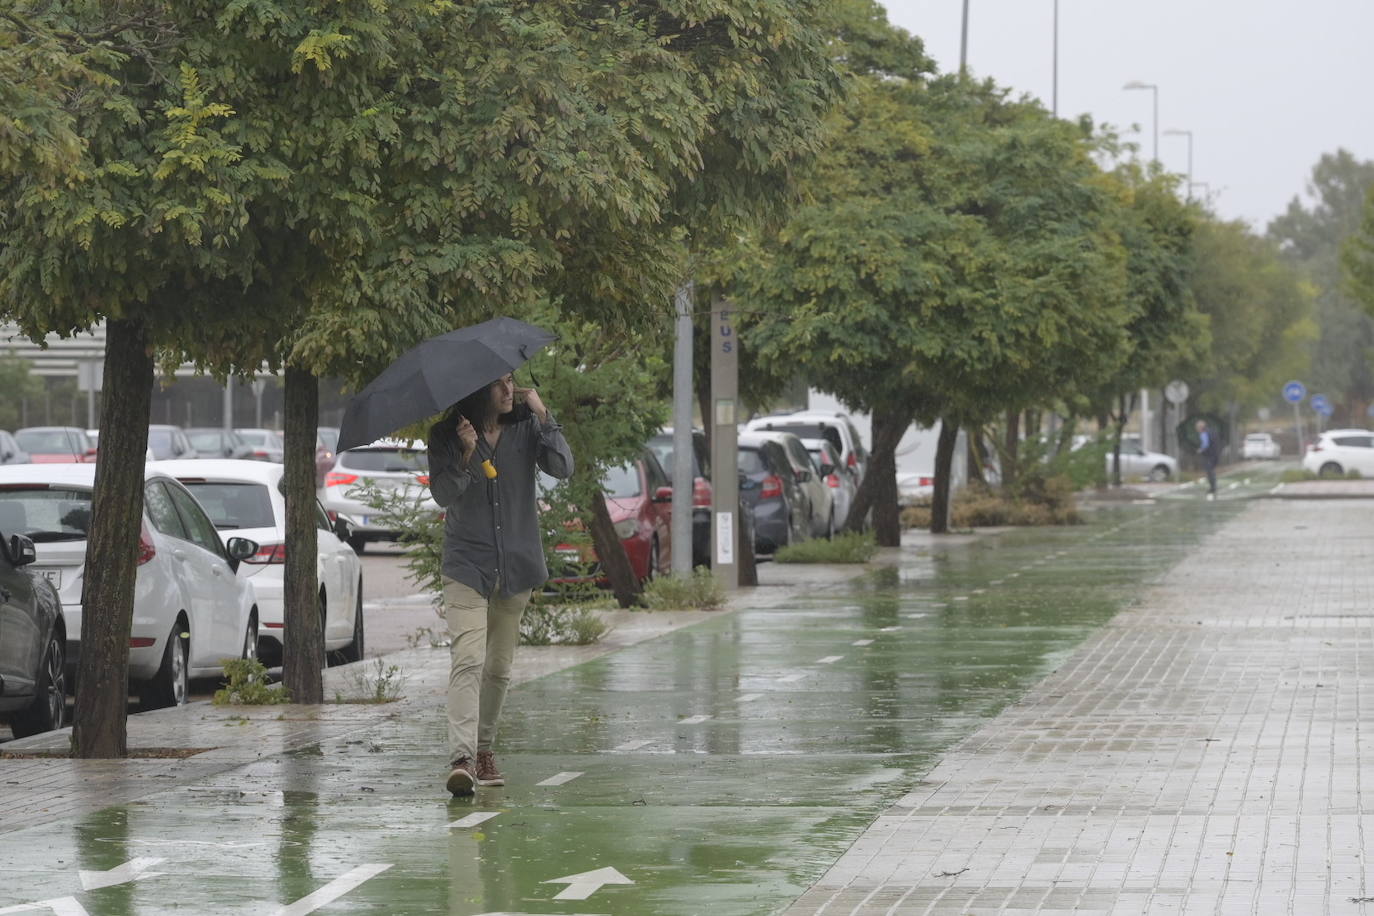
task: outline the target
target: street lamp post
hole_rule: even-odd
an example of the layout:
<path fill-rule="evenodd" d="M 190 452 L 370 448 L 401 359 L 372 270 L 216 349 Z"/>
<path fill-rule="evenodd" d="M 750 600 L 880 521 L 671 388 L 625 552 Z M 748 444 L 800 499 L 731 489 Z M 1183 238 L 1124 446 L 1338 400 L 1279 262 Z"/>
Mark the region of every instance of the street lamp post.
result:
<path fill-rule="evenodd" d="M 1052 65 L 1053 72 L 1052 81 L 1052 114 L 1057 117 L 1058 105 L 1059 51 L 1059 0 L 1054 0 L 1053 7 L 1053 42 Z"/>
<path fill-rule="evenodd" d="M 1153 150 L 1152 159 L 1158 162 L 1158 85 L 1146 83 L 1139 81 L 1130 81 L 1122 87 L 1126 90 L 1140 90 L 1147 89 L 1153 92 Z"/>
<path fill-rule="evenodd" d="M 969 0 L 963 0 L 962 9 L 962 19 L 959 74 L 962 79 L 967 76 L 967 55 L 969 20 Z"/>
<path fill-rule="evenodd" d="M 1187 139 L 1187 162 L 1188 198 L 1190 201 L 1192 196 L 1193 176 L 1193 131 L 1189 130 L 1173 129 L 1167 129 L 1162 133 L 1166 136 L 1185 136 Z"/>

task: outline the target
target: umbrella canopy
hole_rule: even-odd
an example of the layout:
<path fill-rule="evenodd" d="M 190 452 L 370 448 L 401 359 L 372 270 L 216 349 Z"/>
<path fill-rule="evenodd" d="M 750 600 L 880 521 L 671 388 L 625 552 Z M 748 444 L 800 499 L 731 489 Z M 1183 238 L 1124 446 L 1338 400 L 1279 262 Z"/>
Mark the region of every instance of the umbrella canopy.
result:
<path fill-rule="evenodd" d="M 558 339 L 551 332 L 507 316 L 430 338 L 400 356 L 350 401 L 341 422 L 338 451 L 371 443 L 403 427 L 439 413 L 467 395 L 487 385 L 528 361 L 538 350 Z"/>

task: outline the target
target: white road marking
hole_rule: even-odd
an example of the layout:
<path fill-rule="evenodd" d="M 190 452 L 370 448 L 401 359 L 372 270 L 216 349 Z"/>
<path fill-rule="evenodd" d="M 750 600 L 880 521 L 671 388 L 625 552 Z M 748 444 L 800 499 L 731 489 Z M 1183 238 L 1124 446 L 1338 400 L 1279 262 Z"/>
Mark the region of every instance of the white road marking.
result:
<path fill-rule="evenodd" d="M 982 588 L 978 588 L 971 591 L 971 595 L 977 595 L 985 593 L 986 589 Z"/>
<path fill-rule="evenodd" d="M 626 742 L 613 748 L 616 751 L 634 751 L 653 743 L 653 739 L 640 739 Z"/>
<path fill-rule="evenodd" d="M 817 664 L 832 664 L 842 659 L 843 655 L 833 655 L 831 656 L 827 656 L 817 660 Z"/>
<path fill-rule="evenodd" d="M 139 857 L 107 871 L 97 871 L 79 870 L 79 876 L 83 889 L 87 891 L 117 885 L 150 877 L 154 877 L 158 874 L 146 871 L 166 860 L 162 858 Z"/>
<path fill-rule="evenodd" d="M 276 910 L 272 916 L 304 916 L 336 900 L 377 875 L 392 867 L 390 864 L 364 864 L 348 872 L 311 894 L 294 903 Z"/>
<path fill-rule="evenodd" d="M 679 720 L 678 725 L 691 725 L 700 724 L 711 719 L 712 715 L 699 714 Z"/>
<path fill-rule="evenodd" d="M 569 885 L 565 889 L 555 896 L 554 900 L 585 900 L 603 886 L 609 884 L 631 885 L 635 883 L 612 867 L 606 867 L 592 871 L 548 880 L 541 883 L 559 883 Z"/>
<path fill-rule="evenodd" d="M 807 672 L 795 672 L 778 678 L 778 682 L 783 683 L 789 683 L 799 681 L 807 676 Z"/>
<path fill-rule="evenodd" d="M 990 585 L 997 586 L 1003 584 L 1004 580 L 1000 579 L 995 579 L 990 582 Z"/>
<path fill-rule="evenodd" d="M 879 628 L 879 632 L 887 633 L 900 631 L 902 628 L 899 626 L 891 626 L 887 627 Z"/>
<path fill-rule="evenodd" d="M 740 703 L 744 703 L 751 702 L 760 698 L 764 695 L 760 693 L 749 693 L 738 697 L 737 702 Z"/>
<path fill-rule="evenodd" d="M 10 906 L 0 909 L 0 914 L 27 912 L 38 910 L 48 909 L 58 916 L 89 916 L 88 911 L 73 897 L 68 896 Z"/>
<path fill-rule="evenodd" d="M 581 776 L 585 772 L 571 771 L 565 771 L 548 778 L 536 784 L 538 786 L 561 786 Z"/>
<path fill-rule="evenodd" d="M 859 639 L 850 644 L 857 647 L 864 647 L 872 645 L 874 641 L 873 639 Z"/>
<path fill-rule="evenodd" d="M 969 600 L 968 596 L 956 596 L 951 600 L 958 602 L 967 601 Z"/>
<path fill-rule="evenodd" d="M 500 812 L 474 812 L 458 820 L 446 824 L 444 829 L 453 829 L 475 827 L 499 815 Z"/>

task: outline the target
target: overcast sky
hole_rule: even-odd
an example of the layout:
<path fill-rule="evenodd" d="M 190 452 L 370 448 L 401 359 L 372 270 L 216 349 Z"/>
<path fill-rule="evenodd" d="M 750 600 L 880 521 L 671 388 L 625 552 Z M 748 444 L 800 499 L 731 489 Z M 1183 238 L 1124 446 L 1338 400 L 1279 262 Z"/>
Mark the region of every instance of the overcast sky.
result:
<path fill-rule="evenodd" d="M 1159 85 L 1159 156 L 1166 168 L 1183 174 L 1187 168 L 1187 137 L 1162 135 L 1167 128 L 1193 131 L 1195 181 L 1209 183 L 1216 211 L 1224 217 L 1245 219 L 1261 231 L 1303 188 L 1320 154 L 1344 147 L 1361 159 L 1374 159 L 1374 0 L 1059 0 L 1059 115 L 1071 118 L 1086 112 L 1125 131 L 1139 124 L 1142 155 L 1150 156 L 1152 143 L 1152 92 L 1122 90 L 1123 84 L 1135 80 Z M 968 61 L 974 74 L 1052 102 L 1053 0 L 970 0 Z M 885 0 L 891 22 L 921 37 L 943 73 L 958 70 L 962 0 Z"/>

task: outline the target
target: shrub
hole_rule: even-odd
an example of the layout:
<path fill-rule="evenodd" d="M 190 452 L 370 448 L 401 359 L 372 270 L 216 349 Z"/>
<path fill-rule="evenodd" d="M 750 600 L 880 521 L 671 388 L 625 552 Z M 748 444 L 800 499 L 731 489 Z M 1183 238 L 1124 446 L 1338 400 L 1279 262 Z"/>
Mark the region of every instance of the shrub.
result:
<path fill-rule="evenodd" d="M 815 539 L 799 542 L 777 549 L 774 558 L 776 563 L 833 563 L 840 564 L 869 562 L 877 549 L 874 537 L 871 533 L 846 532 L 829 540 Z"/>
<path fill-rule="evenodd" d="M 349 670 L 347 674 L 348 681 L 344 691 L 335 692 L 335 703 L 366 704 L 377 704 L 394 702 L 401 698 L 401 691 L 406 680 L 399 666 L 386 664 L 383 659 L 376 659 L 370 672 L 368 666 L 360 666 Z"/>
<path fill-rule="evenodd" d="M 214 693 L 212 701 L 214 705 L 268 705 L 290 703 L 290 695 L 284 687 L 269 685 L 267 670 L 258 659 L 226 659 L 223 664 L 224 670 L 228 683 Z"/>
<path fill-rule="evenodd" d="M 540 646 L 560 644 L 565 645 L 588 645 L 599 641 L 611 628 L 591 607 L 546 603 L 539 601 L 530 604 L 521 619 L 520 628 L 520 644 Z"/>
<path fill-rule="evenodd" d="M 1003 492 L 979 483 L 972 484 L 959 491 L 954 497 L 951 522 L 954 528 L 1067 525 L 1079 524 L 1082 520 L 1075 504 L 1072 482 L 1061 476 L 1024 479 L 1017 489 L 1020 497 L 1009 497 Z M 901 515 L 903 526 L 915 528 L 929 528 L 931 518 L 929 503 L 906 508 Z"/>
<path fill-rule="evenodd" d="M 646 607 L 651 610 L 666 610 L 717 609 L 725 604 L 725 594 L 710 569 L 698 568 L 686 577 L 673 576 L 659 577 L 646 584 L 643 597 Z"/>

